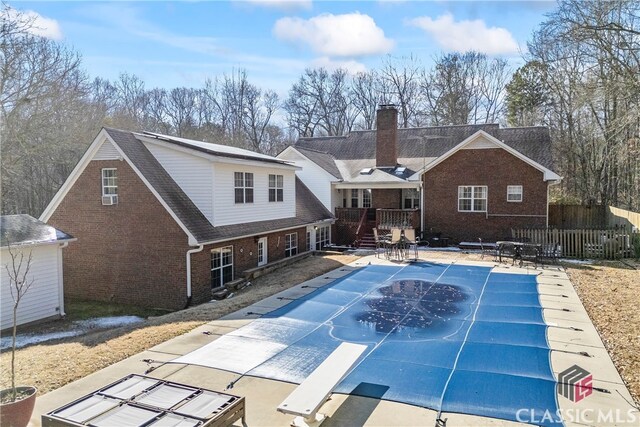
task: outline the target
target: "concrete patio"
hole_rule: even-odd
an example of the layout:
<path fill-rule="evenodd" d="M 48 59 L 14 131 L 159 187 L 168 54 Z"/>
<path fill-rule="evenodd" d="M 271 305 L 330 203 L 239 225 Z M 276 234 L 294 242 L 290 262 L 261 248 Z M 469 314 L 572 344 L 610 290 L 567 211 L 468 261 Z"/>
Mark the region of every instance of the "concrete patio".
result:
<path fill-rule="evenodd" d="M 555 375 L 576 364 L 593 374 L 593 386 L 609 392 L 594 390 L 590 396 L 576 403 L 558 395 L 559 408 L 566 414 L 574 414 L 576 418 L 565 417 L 565 425 L 639 425 L 640 413 L 631 406 L 632 399 L 564 271 L 555 265 L 537 269 L 526 265 L 522 268 L 493 262 L 453 261 L 462 264 L 494 267 L 497 272 L 537 275 L 545 320 L 549 326 L 547 339 L 551 348 L 551 365 Z M 131 373 L 144 374 L 150 366 L 142 360 L 149 359 L 160 362 L 169 362 L 253 321 L 261 315 L 287 304 L 292 300 L 308 294 L 356 269 L 369 264 L 399 264 L 374 256 L 366 256 L 352 265 L 338 269 L 263 300 L 232 314 L 209 323 L 38 398 L 30 426 L 40 426 L 40 416 Z M 251 426 L 288 426 L 293 417 L 276 412 L 276 407 L 295 389 L 297 385 L 267 379 L 245 376 L 225 371 L 191 365 L 156 363 L 157 368 L 146 375 L 241 396 L 246 398 L 247 424 Z M 376 399 L 335 394 L 320 410 L 329 416 L 324 426 L 348 426 L 436 425 L 436 411 L 404 404 Z M 519 423 L 502 420 L 461 414 L 443 413 L 447 426 L 476 426 L 515 425 Z M 599 409 L 603 413 L 613 411 L 620 414 L 611 419 L 598 420 Z M 421 259 L 429 260 L 429 252 L 421 251 Z M 527 421 L 525 410 L 522 421 Z M 433 261 L 443 263 L 442 258 Z M 234 387 L 226 390 L 232 382 Z"/>

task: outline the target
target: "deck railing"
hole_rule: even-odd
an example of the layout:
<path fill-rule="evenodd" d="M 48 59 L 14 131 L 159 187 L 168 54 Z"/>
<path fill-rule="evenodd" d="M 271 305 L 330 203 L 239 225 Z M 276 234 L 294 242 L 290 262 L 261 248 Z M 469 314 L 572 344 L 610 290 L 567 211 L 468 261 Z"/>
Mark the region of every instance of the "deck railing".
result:
<path fill-rule="evenodd" d="M 417 209 L 376 209 L 376 224 L 378 229 L 383 230 L 388 230 L 394 228 L 420 228 L 420 211 Z"/>
<path fill-rule="evenodd" d="M 353 223 L 358 224 L 362 218 L 363 214 L 366 210 L 366 208 L 340 208 L 336 207 L 335 210 L 336 219 L 345 223 Z"/>
<path fill-rule="evenodd" d="M 614 228 L 588 229 L 512 229 L 512 237 L 517 240 L 544 245 L 557 244 L 561 246 L 561 257 L 614 259 L 634 256 L 634 242 L 640 238 L 638 231 L 632 231 L 626 227 L 618 227 Z"/>

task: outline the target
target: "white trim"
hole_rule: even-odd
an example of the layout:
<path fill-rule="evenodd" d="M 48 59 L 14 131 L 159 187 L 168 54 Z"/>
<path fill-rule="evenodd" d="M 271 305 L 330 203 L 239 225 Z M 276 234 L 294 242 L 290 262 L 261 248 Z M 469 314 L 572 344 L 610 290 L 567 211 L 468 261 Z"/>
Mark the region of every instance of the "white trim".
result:
<path fill-rule="evenodd" d="M 99 133 L 60 189 L 42 214 L 39 219 L 44 222 L 48 221 L 59 205 L 84 171 L 95 154 L 105 137 L 109 140 L 120 154 L 121 160 L 125 160 L 151 192 L 179 226 L 184 231 L 188 238 L 189 245 L 194 246 L 198 245 L 197 240 L 169 207 L 159 194 L 119 147 L 104 128 Z"/>
<path fill-rule="evenodd" d="M 187 147 L 162 140 L 155 139 L 143 134 L 135 133 L 133 134 L 144 143 L 154 144 L 163 147 L 208 160 L 214 163 L 223 163 L 247 165 L 251 165 L 263 167 L 270 167 L 278 169 L 297 170 L 302 169 L 298 166 L 279 163 L 266 160 L 262 161 L 258 159 L 241 159 L 216 155 L 204 152 L 195 148 Z M 277 160 L 286 161 L 281 159 Z"/>
<path fill-rule="evenodd" d="M 114 167 L 111 167 L 107 168 L 102 168 L 101 171 L 101 177 L 102 197 L 107 196 L 118 195 L 117 170 L 118 169 Z M 115 185 L 111 185 L 105 186 L 105 171 L 115 171 L 115 177 L 116 183 Z M 105 194 L 105 189 L 108 188 L 115 188 L 115 194 Z"/>
<path fill-rule="evenodd" d="M 503 149 L 531 166 L 543 172 L 543 181 L 558 181 L 562 179 L 559 175 L 543 166 L 516 150 L 489 134 L 482 130 L 478 131 L 460 143 L 419 171 L 411 177 L 409 179 L 416 175 L 420 175 L 430 170 L 450 157 L 455 153 L 473 142 L 479 138 L 483 137 L 496 144 L 498 147 Z"/>
<path fill-rule="evenodd" d="M 356 183 L 344 182 L 333 182 L 332 184 L 335 189 L 393 189 L 410 188 L 419 189 L 421 184 L 419 181 L 409 182 L 368 182 Z"/>
<path fill-rule="evenodd" d="M 63 265 L 63 258 L 62 249 L 67 247 L 70 241 L 66 241 L 61 244 L 57 250 L 58 277 L 59 307 L 58 313 L 61 317 L 66 315 L 64 307 L 64 298 Z"/>

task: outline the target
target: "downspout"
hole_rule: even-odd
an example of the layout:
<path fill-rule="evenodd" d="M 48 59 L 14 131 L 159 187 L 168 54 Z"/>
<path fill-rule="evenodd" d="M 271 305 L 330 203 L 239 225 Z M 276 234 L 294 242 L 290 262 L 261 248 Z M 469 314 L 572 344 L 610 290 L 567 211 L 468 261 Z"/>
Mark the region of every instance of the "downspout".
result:
<path fill-rule="evenodd" d="M 68 246 L 69 242 L 66 241 L 59 245 L 58 252 L 58 277 L 59 299 L 59 313 L 61 317 L 67 316 L 64 309 L 64 297 L 63 274 L 63 265 L 62 250 Z"/>
<path fill-rule="evenodd" d="M 187 285 L 187 300 L 186 304 L 184 308 L 186 308 L 190 305 L 192 298 L 192 289 L 191 266 L 191 254 L 199 252 L 203 250 L 204 245 L 199 245 L 197 248 L 191 249 L 186 252 L 186 263 Z"/>
<path fill-rule="evenodd" d="M 420 217 L 421 231 L 423 237 L 425 234 L 424 221 L 425 211 L 426 211 L 424 203 L 424 190 L 423 181 L 421 180 L 419 188 L 420 192 L 420 205 L 421 209 L 420 212 L 421 212 Z"/>

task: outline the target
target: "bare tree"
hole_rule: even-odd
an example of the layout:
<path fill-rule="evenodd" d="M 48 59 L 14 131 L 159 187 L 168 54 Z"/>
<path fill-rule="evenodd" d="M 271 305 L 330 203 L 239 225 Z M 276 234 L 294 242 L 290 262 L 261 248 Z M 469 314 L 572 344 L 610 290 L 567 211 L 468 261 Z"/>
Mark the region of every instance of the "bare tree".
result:
<path fill-rule="evenodd" d="M 413 55 L 408 57 L 395 58 L 390 56 L 386 59 L 383 67 L 380 71 L 380 77 L 382 81 L 380 88 L 384 88 L 380 95 L 382 103 L 392 103 L 398 105 L 400 116 L 400 126 L 406 128 L 412 126 L 419 125 L 419 118 L 421 99 L 421 92 L 419 82 L 420 71 L 422 68 L 417 58 Z"/>
<path fill-rule="evenodd" d="M 10 261 L 4 265 L 9 280 L 7 284 L 13 301 L 12 314 L 12 338 L 11 367 L 10 371 L 11 379 L 11 402 L 16 401 L 17 395 L 17 389 L 15 383 L 15 360 L 17 327 L 17 318 L 19 305 L 25 295 L 34 283 L 34 279 L 28 276 L 33 260 L 32 253 L 30 250 L 25 260 L 25 251 L 12 247 L 10 243 L 7 247 L 10 259 Z"/>

